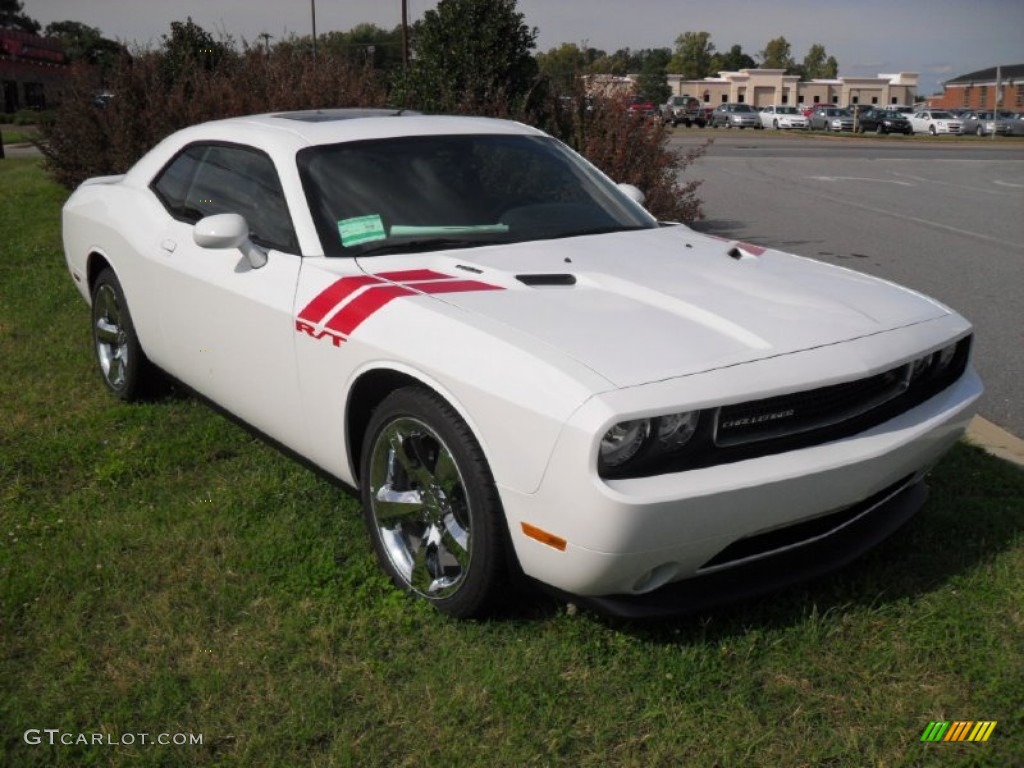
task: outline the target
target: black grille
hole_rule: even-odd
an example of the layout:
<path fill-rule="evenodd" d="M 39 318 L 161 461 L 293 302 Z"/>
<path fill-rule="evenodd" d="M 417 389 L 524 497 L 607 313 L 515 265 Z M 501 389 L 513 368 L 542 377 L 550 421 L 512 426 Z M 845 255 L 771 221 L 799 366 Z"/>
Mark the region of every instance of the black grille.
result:
<path fill-rule="evenodd" d="M 834 425 L 863 414 L 901 395 L 909 386 L 911 366 L 905 365 L 880 374 L 860 380 L 803 392 L 724 407 L 718 411 L 714 439 L 715 445 L 722 447 L 734 446 L 796 434 Z"/>
<path fill-rule="evenodd" d="M 699 570 L 735 563 L 797 545 L 803 544 L 834 532 L 877 506 L 896 494 L 913 479 L 912 475 L 904 478 L 862 501 L 844 509 L 768 532 L 741 539 L 731 544 L 701 566 Z"/>
<path fill-rule="evenodd" d="M 939 352 L 920 359 L 920 368 L 908 364 L 856 381 L 708 410 L 700 414 L 696 433 L 683 449 L 669 455 L 652 453 L 649 445 L 642 448 L 636 459 L 621 467 L 599 467 L 601 477 L 608 478 L 642 477 L 726 464 L 807 447 L 845 438 L 876 426 L 926 401 L 951 385 L 963 375 L 969 361 L 972 338 L 968 335 L 955 344 L 950 361 L 941 361 Z"/>

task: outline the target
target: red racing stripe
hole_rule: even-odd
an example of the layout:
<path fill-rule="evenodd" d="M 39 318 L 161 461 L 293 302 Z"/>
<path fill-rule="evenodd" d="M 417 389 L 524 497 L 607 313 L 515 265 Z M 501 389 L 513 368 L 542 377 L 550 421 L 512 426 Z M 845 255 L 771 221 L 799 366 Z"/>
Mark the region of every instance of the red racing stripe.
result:
<path fill-rule="evenodd" d="M 369 275 L 345 277 L 337 280 L 310 301 L 307 305 L 299 314 L 299 318 L 311 323 L 316 324 L 323 320 L 327 313 L 355 291 L 365 286 L 382 282 L 378 277 Z"/>
<path fill-rule="evenodd" d="M 403 283 L 414 281 L 435 280 L 450 280 L 455 278 L 453 276 L 441 273 L 428 269 L 420 269 L 416 270 L 406 270 L 381 273 L 377 273 L 375 276 L 386 280 Z"/>
<path fill-rule="evenodd" d="M 348 336 L 364 321 L 375 312 L 394 299 L 402 296 L 415 295 L 412 290 L 398 285 L 380 284 L 364 292 L 347 304 L 329 320 L 325 327 Z"/>
<path fill-rule="evenodd" d="M 429 294 L 453 293 L 460 292 L 476 291 L 503 290 L 502 287 L 473 280 L 452 279 L 444 282 L 435 282 L 418 284 L 411 286 L 414 290 Z"/>

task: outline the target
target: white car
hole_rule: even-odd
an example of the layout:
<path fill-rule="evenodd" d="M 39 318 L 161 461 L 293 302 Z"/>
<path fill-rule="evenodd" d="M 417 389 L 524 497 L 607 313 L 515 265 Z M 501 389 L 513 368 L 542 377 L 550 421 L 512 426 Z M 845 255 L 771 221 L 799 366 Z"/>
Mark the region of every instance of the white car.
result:
<path fill-rule="evenodd" d="M 809 124 L 808 119 L 796 107 L 785 105 L 770 105 L 762 108 L 759 113 L 762 128 L 783 129 L 807 129 Z"/>
<path fill-rule="evenodd" d="M 521 575 L 619 616 L 683 612 L 723 598 L 764 590 L 841 565 L 890 533 L 923 504 L 926 473 L 964 431 L 983 388 L 970 363 L 971 325 L 937 301 L 877 279 L 770 249 L 707 237 L 685 226 L 659 223 L 641 207 L 637 189 L 617 186 L 563 144 L 526 125 L 498 120 L 340 110 L 236 118 L 191 127 L 165 139 L 123 175 L 90 179 L 73 192 L 63 211 L 63 237 L 70 277 L 90 306 L 93 345 L 102 381 L 120 399 L 136 399 L 160 370 L 361 493 L 366 524 L 381 564 L 396 584 L 457 617 L 478 615 L 503 598 L 506 577 Z"/>
<path fill-rule="evenodd" d="M 931 135 L 948 134 L 960 134 L 963 130 L 963 123 L 949 112 L 942 110 L 923 110 L 910 115 L 909 119 L 914 133 L 927 133 Z"/>

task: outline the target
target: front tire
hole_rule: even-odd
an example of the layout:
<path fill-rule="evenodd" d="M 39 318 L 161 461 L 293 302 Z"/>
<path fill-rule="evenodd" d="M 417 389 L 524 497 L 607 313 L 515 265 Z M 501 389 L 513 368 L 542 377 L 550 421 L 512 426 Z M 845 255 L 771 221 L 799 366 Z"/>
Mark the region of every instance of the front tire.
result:
<path fill-rule="evenodd" d="M 153 378 L 152 366 L 146 358 L 137 337 L 124 293 L 118 279 L 112 269 L 106 268 L 99 273 L 92 290 L 92 334 L 94 351 L 98 367 L 106 387 L 118 398 L 130 402 L 142 398 Z"/>
<path fill-rule="evenodd" d="M 444 613 L 461 619 L 486 614 L 505 578 L 506 548 L 505 516 L 487 462 L 470 429 L 449 404 L 432 392 L 414 386 L 394 391 L 375 410 L 364 437 L 361 467 L 363 515 L 379 562 L 396 586 L 425 600 Z"/>

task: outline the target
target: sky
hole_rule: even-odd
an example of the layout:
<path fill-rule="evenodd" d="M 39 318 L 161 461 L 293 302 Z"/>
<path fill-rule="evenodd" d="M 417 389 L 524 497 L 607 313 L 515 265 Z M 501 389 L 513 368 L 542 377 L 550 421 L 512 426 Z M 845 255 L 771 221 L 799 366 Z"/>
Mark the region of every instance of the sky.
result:
<path fill-rule="evenodd" d="M 717 49 L 725 52 L 735 44 L 754 57 L 772 39 L 783 35 L 791 45 L 793 57 L 800 61 L 813 43 L 820 43 L 840 62 L 839 76 L 871 76 L 901 72 L 918 72 L 921 95 L 939 91 L 944 80 L 991 66 L 1024 63 L 1024 2 L 1018 0 L 690 0 L 519 0 L 517 6 L 529 26 L 538 28 L 537 49 L 542 52 L 568 41 L 605 50 L 673 47 L 676 37 L 687 31 L 708 31 Z M 310 33 L 314 5 L 317 32 L 345 31 L 364 21 L 389 29 L 401 23 L 401 0 L 277 0 L 261 3 L 250 0 L 23 0 L 25 12 L 44 26 L 52 21 L 75 20 L 100 29 L 106 37 L 142 45 L 156 45 L 174 22 L 188 17 L 208 31 L 255 42 L 262 32 L 278 37 Z M 436 0 L 408 0 L 410 22 L 436 6 Z"/>

